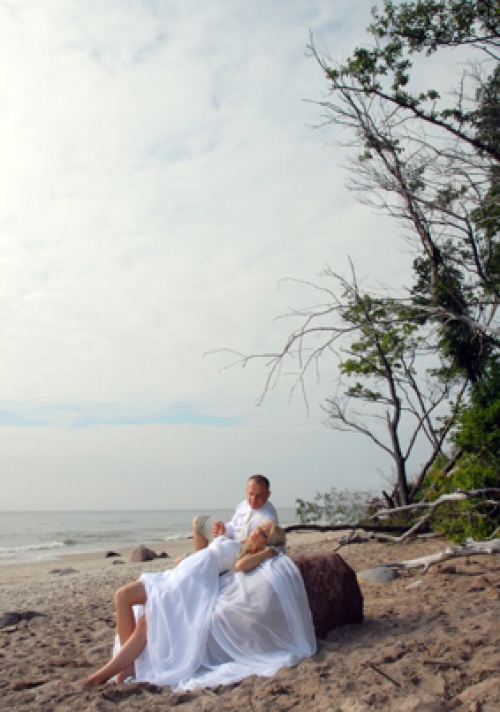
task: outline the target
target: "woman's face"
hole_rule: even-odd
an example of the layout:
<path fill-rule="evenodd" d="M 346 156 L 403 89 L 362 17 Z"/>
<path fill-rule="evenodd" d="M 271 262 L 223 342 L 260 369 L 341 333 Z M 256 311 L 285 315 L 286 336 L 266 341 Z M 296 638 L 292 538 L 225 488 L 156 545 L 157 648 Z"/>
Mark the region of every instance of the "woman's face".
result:
<path fill-rule="evenodd" d="M 272 522 L 265 522 L 256 528 L 250 533 L 249 538 L 256 546 L 267 546 L 272 526 Z"/>

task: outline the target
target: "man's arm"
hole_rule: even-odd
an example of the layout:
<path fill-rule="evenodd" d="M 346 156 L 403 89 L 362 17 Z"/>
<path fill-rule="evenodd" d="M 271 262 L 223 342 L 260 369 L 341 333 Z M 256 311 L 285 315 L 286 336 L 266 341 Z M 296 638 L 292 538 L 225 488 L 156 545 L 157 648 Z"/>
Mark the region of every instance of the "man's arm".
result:
<path fill-rule="evenodd" d="M 237 506 L 234 514 L 231 520 L 225 524 L 225 535 L 230 538 L 235 539 L 236 537 L 236 529 L 241 528 L 241 524 L 243 523 L 244 511 L 248 502 L 244 501 Z"/>

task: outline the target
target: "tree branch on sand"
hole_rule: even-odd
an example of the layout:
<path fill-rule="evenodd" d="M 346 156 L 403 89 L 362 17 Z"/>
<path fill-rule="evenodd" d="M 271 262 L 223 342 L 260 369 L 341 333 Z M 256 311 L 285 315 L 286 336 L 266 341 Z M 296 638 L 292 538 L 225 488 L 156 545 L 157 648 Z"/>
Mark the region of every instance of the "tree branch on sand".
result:
<path fill-rule="evenodd" d="M 430 567 L 436 564 L 441 563 L 452 558 L 482 555 L 500 554 L 500 539 L 496 539 L 491 541 L 484 541 L 478 542 L 472 539 L 468 539 L 464 544 L 457 546 L 450 546 L 438 553 L 414 559 L 397 562 L 384 563 L 384 567 L 394 568 L 408 570 L 419 568 L 423 568 L 425 574 Z"/>
<path fill-rule="evenodd" d="M 432 517 L 436 509 L 445 504 L 455 502 L 468 501 L 476 499 L 480 499 L 482 504 L 491 504 L 496 506 L 500 497 L 500 488 L 487 488 L 478 490 L 460 491 L 443 495 L 433 502 L 420 502 L 392 509 L 386 509 L 378 510 L 376 514 L 372 515 L 370 519 L 376 519 L 386 516 L 391 516 L 399 512 L 407 512 L 413 510 L 425 508 L 430 510 L 422 517 L 398 539 L 394 539 L 395 543 L 400 543 L 413 537 Z M 489 497 L 494 499 L 485 499 Z"/>
<path fill-rule="evenodd" d="M 427 525 L 437 509 L 443 505 L 453 503 L 475 500 L 479 500 L 482 505 L 489 504 L 497 507 L 500 500 L 500 488 L 486 488 L 466 491 L 459 491 L 441 496 L 433 502 L 423 501 L 409 505 L 396 508 L 380 509 L 370 517 L 368 521 L 391 517 L 395 514 L 408 512 L 419 509 L 429 510 L 409 528 L 399 525 L 391 525 L 380 522 L 376 526 L 362 522 L 355 524 L 331 524 L 327 525 L 311 524 L 299 524 L 285 527 L 285 531 L 318 531 L 322 532 L 351 530 L 349 534 L 339 539 L 339 545 L 337 550 L 351 543 L 359 543 L 376 540 L 388 542 L 394 544 L 400 544 L 416 538 L 423 539 L 436 538 L 444 535 L 437 532 L 423 533 L 418 533 L 423 527 Z M 454 556 L 463 556 L 475 553 L 479 554 L 500 553 L 500 539 L 493 538 L 500 532 L 500 526 L 488 539 L 482 542 L 477 542 L 469 537 L 462 546 L 449 547 L 438 555 L 432 555 L 429 566 Z M 416 566 L 426 566 L 426 562 L 429 557 L 425 557 L 413 566 L 410 561 L 399 564 L 385 564 L 393 567 L 412 568 Z M 400 533 L 400 536 L 393 536 L 387 532 Z"/>

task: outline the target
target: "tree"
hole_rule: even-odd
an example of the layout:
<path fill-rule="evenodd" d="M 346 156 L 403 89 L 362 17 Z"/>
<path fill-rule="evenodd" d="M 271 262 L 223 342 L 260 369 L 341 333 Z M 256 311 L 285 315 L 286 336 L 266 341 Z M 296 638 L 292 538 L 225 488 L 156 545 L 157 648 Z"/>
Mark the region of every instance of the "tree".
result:
<path fill-rule="evenodd" d="M 443 347 L 447 347 L 473 382 L 478 379 L 490 349 L 498 347 L 500 331 L 495 318 L 500 296 L 500 250 L 498 240 L 499 189 L 498 178 L 500 151 L 498 54 L 500 47 L 498 2 L 419 1 L 411 3 L 384 2 L 384 14 L 374 10 L 374 21 L 369 29 L 376 43 L 372 49 L 358 48 L 342 65 L 320 55 L 310 46 L 329 83 L 330 96 L 320 104 L 326 112 L 325 121 L 349 132 L 347 144 L 357 149 L 359 159 L 353 162 L 353 178 L 350 184 L 363 200 L 395 217 L 407 227 L 406 233 L 418 253 L 415 262 L 416 290 L 400 303 L 411 304 L 419 314 L 440 324 Z M 483 61 L 470 66 L 456 90 L 453 104 L 445 105 L 436 89 L 416 93 L 410 91 L 411 55 L 425 50 L 429 53 L 463 45 L 469 46 Z M 484 75 L 490 64 L 494 64 L 492 75 Z"/>
<path fill-rule="evenodd" d="M 286 359 L 293 358 L 298 365 L 297 384 L 304 390 L 305 372 L 330 350 L 338 355 L 339 390 L 325 402 L 330 427 L 362 433 L 393 457 L 397 481 L 392 504 L 408 505 L 419 491 L 427 473 L 443 449 L 460 407 L 463 393 L 473 393 L 486 379 L 500 344 L 498 309 L 500 301 L 500 8 L 498 0 L 418 0 L 396 4 L 385 0 L 382 11 L 374 10 L 370 31 L 374 46 L 357 48 L 345 62 L 336 62 L 310 47 L 329 84 L 329 95 L 321 103 L 324 125 L 342 130 L 342 144 L 353 149 L 349 187 L 365 202 L 397 220 L 414 251 L 414 282 L 402 293 L 360 293 L 354 275 L 350 283 L 331 273 L 343 291 L 324 289 L 328 303 L 316 309 L 296 312 L 304 322 L 292 332 L 282 350 L 265 356 L 270 367 L 265 389 L 273 386 Z M 435 88 L 413 91 L 411 71 L 416 54 L 445 53 L 459 47 L 470 49 L 470 62 L 451 97 L 442 97 Z M 430 456 L 411 482 L 407 461 L 417 437 L 427 437 Z M 369 424 L 371 418 L 385 421 L 390 444 L 383 442 Z M 402 422 L 414 422 L 409 441 L 402 445 Z M 457 434 L 457 461 L 464 454 L 463 446 Z M 352 409 L 355 402 L 362 405 L 362 411 Z"/>
<path fill-rule="evenodd" d="M 327 298 L 320 306 L 293 313 L 303 321 L 289 336 L 282 350 L 272 353 L 240 357 L 238 362 L 244 365 L 255 358 L 264 358 L 269 369 L 262 398 L 279 377 L 285 364 L 294 364 L 296 378 L 292 391 L 299 387 L 306 398 L 305 377 L 310 368 L 328 353 L 336 359 L 338 373 L 336 393 L 326 399 L 324 407 L 327 416 L 325 424 L 332 429 L 360 434 L 368 438 L 391 458 L 397 483 L 390 495 L 384 493 L 387 503 L 398 506 L 408 504 L 418 491 L 428 469 L 442 452 L 446 438 L 454 422 L 467 381 L 456 373 L 451 360 L 441 356 L 433 341 L 433 331 L 413 319 L 403 319 L 399 305 L 396 311 L 389 300 L 364 293 L 359 288 L 353 269 L 350 281 L 327 269 L 323 276 L 334 283 L 330 286 L 308 285 Z M 428 443 L 428 455 L 417 473 L 408 471 L 408 464 L 417 444 L 424 438 Z M 315 512 L 317 508 L 303 503 L 302 512 Z"/>

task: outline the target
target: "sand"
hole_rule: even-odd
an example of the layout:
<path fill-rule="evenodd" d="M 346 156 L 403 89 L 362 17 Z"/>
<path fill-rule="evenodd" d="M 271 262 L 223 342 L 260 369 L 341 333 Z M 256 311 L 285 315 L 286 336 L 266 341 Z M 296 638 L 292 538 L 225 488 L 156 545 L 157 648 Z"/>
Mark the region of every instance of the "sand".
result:
<path fill-rule="evenodd" d="M 78 679 L 106 662 L 111 651 L 114 624 L 112 596 L 117 587 L 137 578 L 142 571 L 164 570 L 179 552 L 189 550 L 191 542 L 153 543 L 149 545 L 157 551 L 166 550 L 172 558 L 144 564 L 116 564 L 101 553 L 60 557 L 57 561 L 0 567 L 0 612 L 33 610 L 45 615 L 0 630 L 0 708 L 7 710 L 165 710 L 175 706 L 184 711 L 233 710 L 302 710 L 342 712 L 364 712 L 370 710 L 402 712 L 430 712 L 441 710 L 492 712 L 500 710 L 500 557 L 496 555 L 449 561 L 424 575 L 420 572 L 406 573 L 391 583 L 377 584 L 360 581 L 365 603 L 365 623 L 341 627 L 319 643 L 317 654 L 292 669 L 281 670 L 272 680 L 252 676 L 237 685 L 174 695 L 170 689 L 141 684 L 109 685 L 99 689 L 75 693 L 65 690 L 60 681 Z M 340 554 L 357 572 L 384 562 L 412 558 L 441 550 L 447 544 L 443 539 L 413 542 L 400 547 L 374 542 L 348 545 Z M 338 534 L 295 533 L 290 536 L 290 552 L 336 549 Z M 72 568 L 72 573 L 50 572 Z M 128 551 L 122 551 L 124 561 L 128 561 Z"/>

